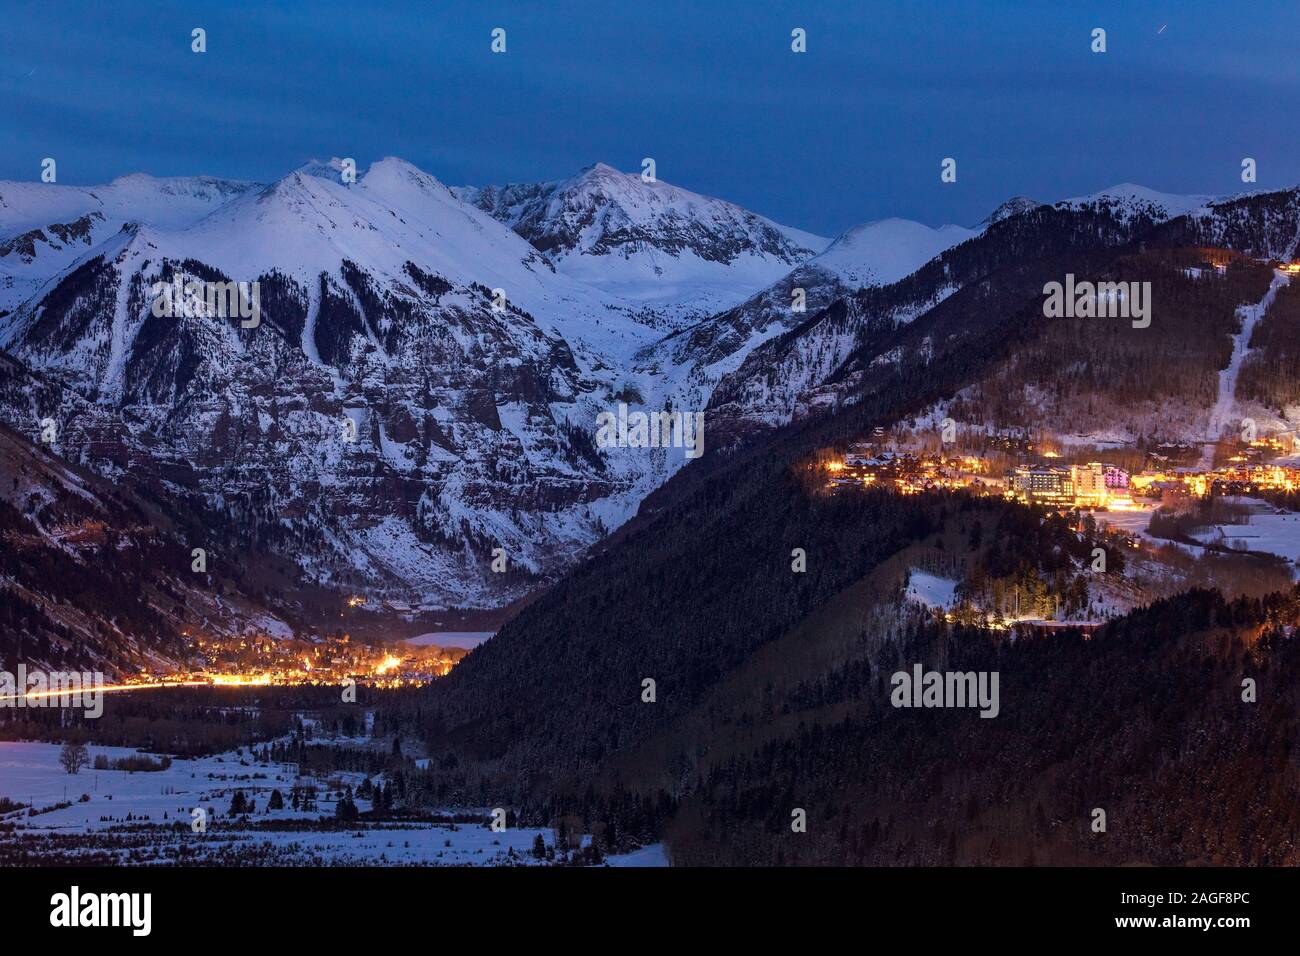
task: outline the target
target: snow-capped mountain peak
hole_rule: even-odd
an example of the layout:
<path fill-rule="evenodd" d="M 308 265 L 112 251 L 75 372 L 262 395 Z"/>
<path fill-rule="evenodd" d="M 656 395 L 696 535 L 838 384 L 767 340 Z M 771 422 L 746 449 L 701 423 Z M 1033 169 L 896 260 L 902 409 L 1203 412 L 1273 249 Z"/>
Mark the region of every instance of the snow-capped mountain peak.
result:
<path fill-rule="evenodd" d="M 27 364 L 57 378 L 95 406 L 142 422 L 154 447 L 193 476 L 181 493 L 202 487 L 205 508 L 242 508 L 249 495 L 270 502 L 317 545 L 301 558 L 305 570 L 318 576 L 357 575 L 376 587 L 402 587 L 405 597 L 439 603 L 494 602 L 520 592 L 525 581 L 496 578 L 481 558 L 497 546 L 509 549 L 512 568 L 540 573 L 564 562 L 624 518 L 682 459 L 596 449 L 590 434 L 596 415 L 621 386 L 626 357 L 655 335 L 608 296 L 557 271 L 526 239 L 410 164 L 393 158 L 377 161 L 354 183 L 343 183 L 341 162 L 310 162 L 261 189 L 243 189 L 192 222 L 180 217 L 112 223 L 95 212 L 84 229 L 47 229 L 29 242 L 0 234 L 0 266 L 32 270 L 58 265 L 33 277 L 11 315 L 0 314 L 0 342 Z M 259 322 L 211 308 L 159 314 L 153 289 L 176 278 L 259 289 Z M 113 187 L 190 204 L 204 189 L 162 189 L 146 177 L 128 177 Z M 343 417 L 355 424 L 354 441 L 339 439 Z M 254 486 L 229 476 L 226 469 L 259 476 Z M 31 417 L 26 406 L 0 410 Z"/>
<path fill-rule="evenodd" d="M 40 290 L 42 284 L 88 255 L 95 248 L 121 231 L 129 223 L 140 223 L 168 230 L 187 228 L 228 203 L 257 192 L 259 184 L 205 176 L 163 177 L 139 173 L 119 177 L 106 184 L 86 187 L 36 182 L 0 182 L 0 316 Z"/>
<path fill-rule="evenodd" d="M 398 157 L 389 156 L 373 162 L 361 180 L 362 185 L 376 188 L 386 183 L 405 182 L 422 190 L 452 195 L 452 191 L 434 176 L 411 163 Z"/>
<path fill-rule="evenodd" d="M 627 301 L 634 312 L 653 314 L 666 327 L 676 327 L 737 304 L 826 247 L 827 239 L 784 226 L 723 200 L 707 197 L 657 179 L 646 181 L 639 172 L 624 173 L 605 163 L 595 163 L 567 179 L 541 183 L 454 189 L 453 193 L 511 227 L 554 263 L 558 271 Z"/>
<path fill-rule="evenodd" d="M 334 157 L 327 161 L 312 159 L 296 169 L 290 175 L 308 176 L 318 178 L 345 186 L 352 185 L 344 179 L 345 166 L 344 160 L 338 157 Z"/>
<path fill-rule="evenodd" d="M 986 228 L 1004 220 L 1021 214 L 1044 204 L 1027 197 L 1016 196 L 1002 203 L 981 223 L 982 227 Z"/>
<path fill-rule="evenodd" d="M 1037 204 L 1011 199 L 977 230 L 887 218 L 855 227 L 829 243 L 726 202 L 597 163 L 559 182 L 456 190 L 409 163 L 389 156 L 346 183 L 341 160 L 312 161 L 266 186 L 200 177 L 126 176 L 94 188 L 0 182 L 0 345 L 77 403 L 84 460 L 110 477 L 132 469 L 291 550 L 306 574 L 327 585 L 353 581 L 435 603 L 492 603 L 523 593 L 529 582 L 493 575 L 484 558 L 503 546 L 515 568 L 546 572 L 564 564 L 627 517 L 684 459 L 671 449 L 605 449 L 593 443 L 595 417 L 617 399 L 649 409 L 724 410 L 724 420 L 776 424 L 823 401 L 873 360 L 860 350 L 891 330 L 901 330 L 1015 257 L 1056 239 L 1054 218 L 1074 219 L 1116 244 L 1204 201 L 1125 186 L 1071 202 L 1099 208 L 1058 215 L 1024 215 Z M 1180 242 L 1196 242 L 1212 226 L 1246 249 L 1264 222 L 1268 249 L 1294 244 L 1294 200 L 1289 198 L 1206 212 L 1215 222 L 1169 223 Z M 155 286 L 178 279 L 259 287 L 260 324 L 211 309 L 157 315 Z M 30 427 L 33 412 L 67 418 L 54 401 L 29 401 L 24 393 L 0 407 L 10 425 Z"/>
<path fill-rule="evenodd" d="M 977 235 L 977 231 L 950 224 L 935 229 L 915 221 L 898 218 L 888 218 L 863 224 L 844 232 L 824 252 L 809 261 L 809 266 L 823 269 L 840 279 L 848 288 L 855 289 L 870 285 L 885 285 L 905 277 L 946 249 Z"/>
<path fill-rule="evenodd" d="M 1216 197 L 1204 195 L 1184 195 L 1165 193 L 1132 183 L 1122 183 L 1086 196 L 1062 200 L 1056 204 L 1057 208 L 1096 209 L 1109 212 L 1124 221 L 1129 221 L 1137 217 L 1144 217 L 1154 222 L 1159 222 L 1198 211 L 1216 201 Z"/>
<path fill-rule="evenodd" d="M 260 188 L 260 184 L 206 176 L 156 177 L 140 172 L 119 177 L 106 184 L 88 187 L 23 181 L 0 181 L 0 238 L 26 230 L 72 220 L 96 211 L 119 225 L 126 221 L 142 221 L 165 228 L 180 228 L 191 224 L 232 199 Z"/>

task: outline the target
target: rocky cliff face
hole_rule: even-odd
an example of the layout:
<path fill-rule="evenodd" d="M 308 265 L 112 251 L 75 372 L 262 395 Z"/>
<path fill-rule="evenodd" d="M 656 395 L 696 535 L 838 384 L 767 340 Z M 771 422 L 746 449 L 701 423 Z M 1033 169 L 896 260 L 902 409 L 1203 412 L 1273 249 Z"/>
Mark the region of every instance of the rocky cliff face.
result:
<path fill-rule="evenodd" d="M 22 432 L 0 423 L 0 661 L 11 674 L 17 663 L 53 670 L 100 671 L 110 675 L 166 670 L 181 662 L 195 663 L 196 651 L 187 635 L 226 636 L 291 632 L 304 624 L 301 604 L 267 600 L 262 593 L 268 568 L 264 560 L 236 548 L 218 522 L 169 493 L 162 478 L 194 474 L 157 457 L 140 424 L 87 400 L 6 356 L 0 354 L 0 401 L 13 418 L 17 409 L 29 410 L 28 427 Z M 116 471 L 112 480 L 67 460 L 71 449 Z M 204 559 L 196 566 L 194 548 L 202 549 Z"/>
<path fill-rule="evenodd" d="M 729 307 L 772 282 L 826 247 L 826 239 L 775 223 L 723 200 L 702 196 L 657 180 L 647 182 L 638 174 L 627 174 L 599 163 L 564 181 L 457 189 L 458 195 L 512 228 L 555 264 L 558 271 L 627 301 L 632 315 L 663 329 L 678 328 Z"/>
<path fill-rule="evenodd" d="M 517 596 L 630 514 L 639 498 L 674 466 L 667 452 L 595 448 L 594 421 L 620 387 L 619 354 L 650 339 L 652 331 L 618 314 L 598 293 L 556 274 L 544 257 L 503 225 L 461 202 L 432 178 L 397 160 L 379 162 L 358 183 L 343 183 L 338 167 L 315 165 L 260 190 L 243 192 L 203 220 L 176 230 L 131 223 L 90 249 L 11 316 L 3 337 L 7 350 L 88 401 L 78 418 L 131 420 L 135 431 L 78 420 L 52 396 L 13 401 L 4 410 L 12 425 L 27 430 L 47 416 L 60 422 L 62 453 L 111 475 L 129 470 L 227 516 L 254 543 L 294 557 L 309 579 L 340 587 L 361 585 L 430 606 L 497 604 Z M 155 315 L 156 291 L 178 283 L 256 283 L 260 306 L 257 321 L 208 309 Z M 492 570 L 494 553 L 504 558 L 505 572 Z"/>

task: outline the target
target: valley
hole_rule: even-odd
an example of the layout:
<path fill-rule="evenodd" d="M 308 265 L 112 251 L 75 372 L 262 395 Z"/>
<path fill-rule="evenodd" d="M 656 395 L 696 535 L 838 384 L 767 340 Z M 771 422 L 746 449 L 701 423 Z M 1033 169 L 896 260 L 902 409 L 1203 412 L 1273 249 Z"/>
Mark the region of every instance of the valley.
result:
<path fill-rule="evenodd" d="M 1294 863 L 1286 811 L 1244 841 L 1185 804 L 1160 814 L 1187 779 L 1206 780 L 1235 821 L 1282 800 L 1295 776 L 1271 742 L 1294 735 L 1295 569 L 1300 550 L 1295 253 L 1300 191 L 1179 197 L 1130 185 L 1050 204 L 1014 197 L 972 229 L 882 219 L 828 240 L 718 200 L 597 164 L 559 181 L 453 189 L 394 157 L 350 179 L 341 160 L 310 163 L 269 184 L 130 176 L 93 189 L 0 183 L 0 655 L 5 663 L 103 674 L 104 718 L 0 707 L 0 859 L 32 862 L 584 864 L 625 861 L 720 864 Z M 983 713 L 889 707 L 890 674 L 944 670 L 1002 676 Z M 96 770 L 113 794 L 63 797 L 55 750 L 69 740 L 137 770 Z M 1088 843 L 1077 780 L 1120 780 L 1113 817 L 1161 822 L 1122 828 L 1105 847 Z M 1140 314 L 1114 319 L 1050 307 L 1050 291 L 1141 288 Z M 167 313 L 150 289 L 256 288 L 257 320 L 197 304 Z M 1246 727 L 1214 710 L 1245 677 L 1278 689 Z M 1231 772 L 1243 763 L 1271 768 L 1256 792 Z M 812 839 L 790 842 L 790 809 L 804 809 Z M 215 825 L 201 841 L 187 827 L 197 805 Z M 1196 848 L 1167 837 L 1193 828 L 1208 835 Z"/>

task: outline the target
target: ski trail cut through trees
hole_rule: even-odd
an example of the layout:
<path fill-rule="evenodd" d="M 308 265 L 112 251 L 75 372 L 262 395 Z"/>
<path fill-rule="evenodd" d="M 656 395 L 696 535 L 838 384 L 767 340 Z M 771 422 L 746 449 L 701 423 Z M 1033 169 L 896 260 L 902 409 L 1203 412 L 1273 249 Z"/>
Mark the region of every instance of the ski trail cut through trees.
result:
<path fill-rule="evenodd" d="M 1249 343 L 1256 327 L 1271 305 L 1279 289 L 1289 283 L 1288 277 L 1280 271 L 1276 271 L 1273 280 L 1263 298 L 1258 303 L 1240 307 L 1238 311 L 1242 318 L 1241 330 L 1234 336 L 1231 357 L 1228 366 L 1219 372 L 1218 392 L 1216 401 L 1211 411 L 1207 436 L 1210 440 L 1203 446 L 1202 469 L 1207 470 L 1212 467 L 1215 448 L 1225 429 L 1237 427 L 1239 423 L 1234 417 L 1236 387 L 1241 368 L 1249 351 Z"/>

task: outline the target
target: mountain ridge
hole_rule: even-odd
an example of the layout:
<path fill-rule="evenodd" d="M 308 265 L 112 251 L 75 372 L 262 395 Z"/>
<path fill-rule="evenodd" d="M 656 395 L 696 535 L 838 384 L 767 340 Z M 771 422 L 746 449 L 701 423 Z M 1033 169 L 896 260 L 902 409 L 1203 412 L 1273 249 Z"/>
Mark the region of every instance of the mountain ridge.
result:
<path fill-rule="evenodd" d="M 975 230 L 889 219 L 854 227 L 753 294 L 744 275 L 736 288 L 742 305 L 665 333 L 619 297 L 567 274 L 517 231 L 410 163 L 388 156 L 345 183 L 340 160 L 312 161 L 269 184 L 216 185 L 205 179 L 118 178 L 116 189 L 177 198 L 183 209 L 122 221 L 93 218 L 82 231 L 40 227 L 62 258 L 25 263 L 15 236 L 0 233 L 0 283 L 31 265 L 37 291 L 0 320 L 4 347 L 98 405 L 142 423 L 133 460 L 179 496 L 250 517 L 252 536 L 304 540 L 303 574 L 335 588 L 363 586 L 442 606 L 493 606 L 513 600 L 566 567 L 634 511 L 687 461 L 679 449 L 598 448 L 592 438 L 596 415 L 623 400 L 639 408 L 709 409 L 708 447 L 854 401 L 858 382 L 881 372 L 893 349 L 932 349 L 908 337 L 905 328 L 966 287 L 989 281 L 1000 263 L 1038 255 L 1046 239 L 1115 245 L 1149 233 L 1165 245 L 1193 240 L 1268 251 L 1293 222 L 1289 194 L 1237 197 L 1172 216 L 1145 191 L 1048 205 L 1010 199 Z M 264 295 L 260 331 L 214 315 L 162 320 L 149 314 L 150 287 L 178 276 L 208 281 L 259 281 Z M 680 198 L 685 191 L 597 165 L 564 183 Z M 35 409 L 25 402 L 0 409 L 11 426 L 30 433 Z M 740 207 L 697 196 L 706 211 L 752 224 Z M 511 555 L 511 572 L 501 577 L 488 569 L 495 547 Z M 357 445 L 339 444 L 343 418 L 357 431 Z M 66 451 L 92 464 L 102 444 Z M 119 474 L 123 464 L 100 458 L 106 474 Z M 192 462 L 193 472 L 148 462 Z M 800 289 L 805 311 L 791 308 Z"/>

